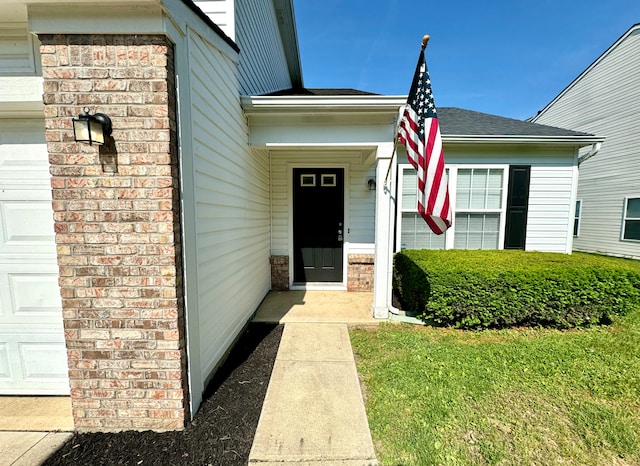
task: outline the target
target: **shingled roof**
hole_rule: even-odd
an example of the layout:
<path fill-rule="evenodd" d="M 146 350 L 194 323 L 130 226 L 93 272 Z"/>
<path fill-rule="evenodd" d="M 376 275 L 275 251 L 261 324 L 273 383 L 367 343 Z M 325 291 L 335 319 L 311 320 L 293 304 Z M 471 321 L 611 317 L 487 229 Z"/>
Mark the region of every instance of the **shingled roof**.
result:
<path fill-rule="evenodd" d="M 593 138 L 592 134 L 559 128 L 480 112 L 453 107 L 439 107 L 437 111 L 442 137 L 487 138 L 516 138 L 520 137 L 545 138 Z M 298 97 L 303 98 L 316 96 L 320 98 L 343 97 L 354 97 L 356 102 L 359 97 L 369 97 L 378 98 L 390 97 L 351 88 L 290 88 L 263 95 L 262 97 Z M 404 101 L 403 97 L 397 97 L 398 102 Z"/>
<path fill-rule="evenodd" d="M 475 111 L 452 107 L 440 107 L 437 111 L 442 136 L 466 135 L 489 136 L 531 136 L 564 137 L 592 136 L 591 134 L 523 121 Z"/>
<path fill-rule="evenodd" d="M 351 88 L 290 88 L 266 94 L 263 95 L 268 96 L 351 96 L 364 95 L 373 96 L 378 94 Z"/>

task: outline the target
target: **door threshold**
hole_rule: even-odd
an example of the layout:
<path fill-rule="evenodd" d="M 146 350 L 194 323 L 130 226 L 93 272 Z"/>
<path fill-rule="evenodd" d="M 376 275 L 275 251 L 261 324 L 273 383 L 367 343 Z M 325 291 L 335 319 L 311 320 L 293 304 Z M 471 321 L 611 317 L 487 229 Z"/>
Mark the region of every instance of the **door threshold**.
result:
<path fill-rule="evenodd" d="M 315 290 L 338 291 L 347 291 L 346 283 L 316 282 L 311 282 L 299 283 L 297 282 L 290 285 L 289 289 L 293 291 Z"/>

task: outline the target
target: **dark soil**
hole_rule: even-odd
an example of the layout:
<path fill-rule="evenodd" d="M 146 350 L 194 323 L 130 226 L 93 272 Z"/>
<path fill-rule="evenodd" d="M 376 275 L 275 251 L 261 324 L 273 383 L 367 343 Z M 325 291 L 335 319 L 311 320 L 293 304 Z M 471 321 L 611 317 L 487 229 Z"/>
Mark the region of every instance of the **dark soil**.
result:
<path fill-rule="evenodd" d="M 281 336 L 283 327 L 266 324 L 250 324 L 230 353 L 225 363 L 218 371 L 204 394 L 205 399 L 193 421 L 182 431 L 160 433 L 149 431 L 130 431 L 115 433 L 77 433 L 46 461 L 44 465 L 206 465 L 246 465 L 254 437 Z"/>

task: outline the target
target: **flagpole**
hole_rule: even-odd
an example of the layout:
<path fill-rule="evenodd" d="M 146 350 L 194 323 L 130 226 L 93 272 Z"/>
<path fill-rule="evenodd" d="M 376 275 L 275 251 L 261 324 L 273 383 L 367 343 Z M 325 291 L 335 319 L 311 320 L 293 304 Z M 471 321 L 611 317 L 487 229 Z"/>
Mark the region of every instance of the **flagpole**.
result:
<path fill-rule="evenodd" d="M 391 157 L 390 162 L 385 178 L 383 186 L 386 191 L 387 183 L 393 162 L 397 149 L 398 143 L 397 132 L 394 138 L 394 144 Z M 423 36 L 421 46 L 421 51 L 424 52 L 428 43 L 430 37 L 428 34 Z"/>

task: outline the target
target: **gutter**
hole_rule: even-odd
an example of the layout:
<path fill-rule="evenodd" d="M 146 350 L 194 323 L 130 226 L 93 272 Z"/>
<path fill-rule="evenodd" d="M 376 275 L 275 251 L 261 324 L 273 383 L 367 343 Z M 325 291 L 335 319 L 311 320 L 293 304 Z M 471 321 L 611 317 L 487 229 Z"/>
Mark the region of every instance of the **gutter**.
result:
<path fill-rule="evenodd" d="M 578 145 L 582 146 L 593 145 L 604 141 L 603 137 L 593 136 L 546 136 L 524 135 L 451 135 L 443 134 L 442 137 L 443 142 L 454 143 L 503 143 L 524 144 L 541 143 L 550 144 L 548 143 L 567 145 Z"/>
<path fill-rule="evenodd" d="M 303 110 L 312 111 L 316 111 L 324 109 L 339 110 L 361 110 L 365 111 L 376 110 L 396 111 L 400 106 L 404 105 L 404 101 L 396 97 L 382 96 L 241 96 L 241 104 L 246 113 L 257 113 L 273 111 L 299 111 Z"/>

